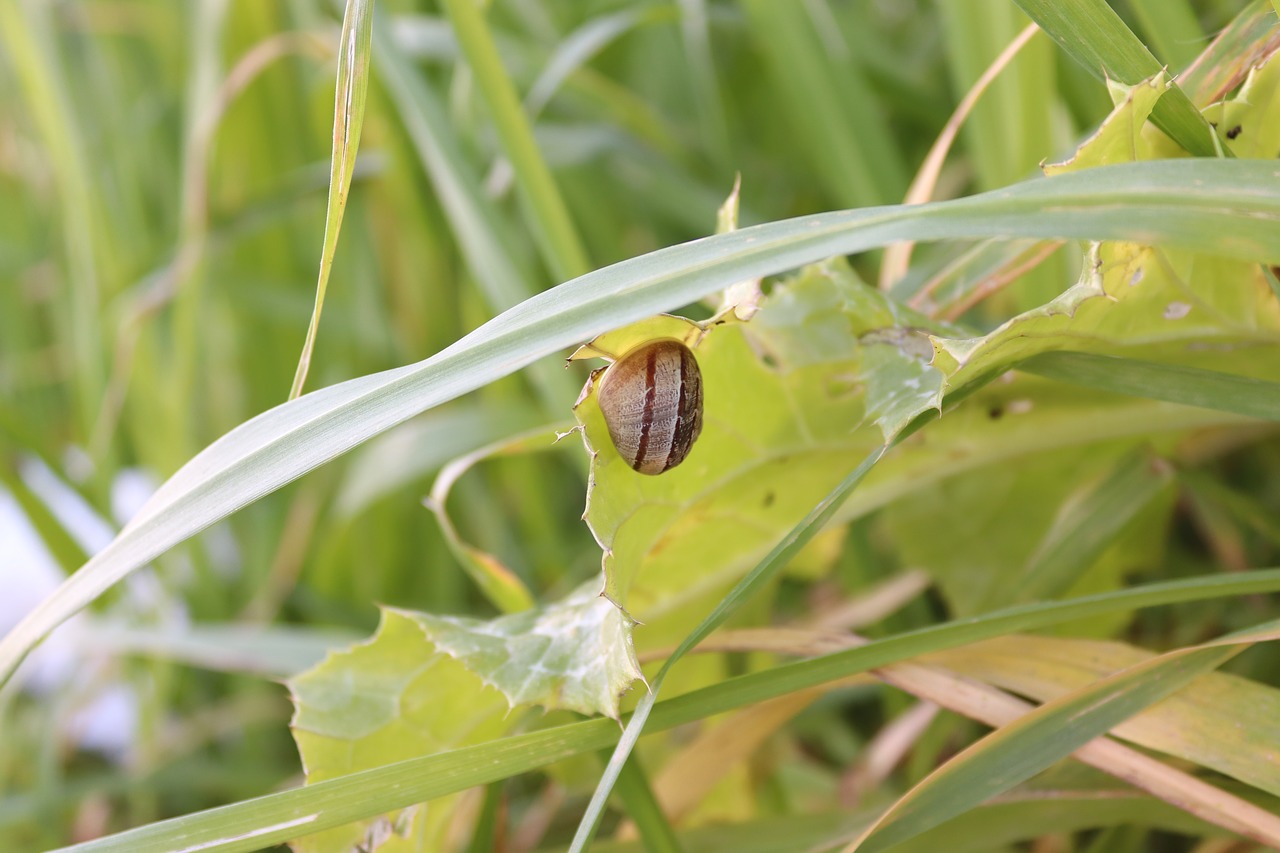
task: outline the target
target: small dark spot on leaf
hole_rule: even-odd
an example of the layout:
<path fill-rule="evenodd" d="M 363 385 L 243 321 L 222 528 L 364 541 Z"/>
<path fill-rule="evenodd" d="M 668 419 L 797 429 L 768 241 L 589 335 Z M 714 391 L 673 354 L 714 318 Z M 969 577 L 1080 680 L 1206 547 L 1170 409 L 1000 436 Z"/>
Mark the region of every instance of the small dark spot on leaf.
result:
<path fill-rule="evenodd" d="M 1242 125 L 1236 125 L 1228 130 L 1225 134 L 1228 140 L 1233 140 L 1239 136 L 1242 131 Z"/>
<path fill-rule="evenodd" d="M 775 501 L 776 497 L 775 493 L 771 490 L 765 493 L 763 501 L 763 507 L 767 509 L 772 506 Z"/>
<path fill-rule="evenodd" d="M 988 412 L 989 419 L 998 420 L 1004 415 L 1004 411 L 1003 407 L 999 405 L 994 405 Z"/>

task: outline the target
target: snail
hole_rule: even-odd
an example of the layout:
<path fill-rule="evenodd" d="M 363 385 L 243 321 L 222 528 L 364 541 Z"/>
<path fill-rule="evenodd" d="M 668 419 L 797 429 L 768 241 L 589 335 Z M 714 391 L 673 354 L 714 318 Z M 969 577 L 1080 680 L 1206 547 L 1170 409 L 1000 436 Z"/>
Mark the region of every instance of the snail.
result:
<path fill-rule="evenodd" d="M 675 467 L 687 457 L 702 428 L 703 390 L 700 370 L 692 351 L 675 339 L 661 339 L 646 343 L 628 352 L 607 368 L 599 385 L 598 402 L 614 445 L 621 457 L 635 470 L 643 474 L 656 475 Z"/>

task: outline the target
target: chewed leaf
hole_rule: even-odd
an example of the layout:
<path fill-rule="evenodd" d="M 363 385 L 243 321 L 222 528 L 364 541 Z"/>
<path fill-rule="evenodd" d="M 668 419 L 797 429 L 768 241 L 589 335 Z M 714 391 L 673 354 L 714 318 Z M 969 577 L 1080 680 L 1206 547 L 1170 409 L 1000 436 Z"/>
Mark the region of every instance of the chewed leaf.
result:
<path fill-rule="evenodd" d="M 745 321 L 751 319 L 759 309 L 763 296 L 760 277 L 752 277 L 731 285 L 721 292 L 716 311 L 717 316 L 731 314 L 737 319 Z M 716 234 L 729 233 L 738 229 L 738 220 L 740 201 L 741 178 L 740 174 L 735 180 L 731 193 L 719 209 L 717 215 Z"/>
<path fill-rule="evenodd" d="M 1280 156 L 1280 94 L 1280 63 L 1273 53 L 1266 63 L 1253 68 L 1237 97 L 1221 104 L 1211 106 L 1205 110 L 1206 116 L 1217 125 L 1218 131 L 1228 139 L 1237 157 L 1270 159 Z"/>
<path fill-rule="evenodd" d="M 692 346 L 702 372 L 705 403 L 703 432 L 683 464 L 654 478 L 634 473 L 612 446 L 591 382 L 574 410 L 593 460 L 586 519 L 603 550 L 606 595 L 646 623 L 734 580 L 814 506 L 888 434 L 934 405 L 941 377 L 928 365 L 919 334 L 905 327 L 927 322 L 858 281 L 842 261 L 829 261 L 778 284 L 750 323 L 718 321 L 706 328 L 669 316 L 656 318 L 596 339 L 581 353 L 615 355 L 654 337 L 675 337 Z"/>
<path fill-rule="evenodd" d="M 600 713 L 617 719 L 621 695 L 642 675 L 632 646 L 630 621 L 614 604 L 599 594 L 599 581 L 590 581 L 559 602 L 547 606 L 490 620 L 411 613 L 402 614 L 416 621 L 437 648 L 459 661 L 486 683 L 501 692 L 511 706 L 538 705 L 548 709 L 562 708 L 589 715 Z"/>
<path fill-rule="evenodd" d="M 410 616 L 386 610 L 378 633 L 367 642 L 328 656 L 324 662 L 289 682 L 295 708 L 292 730 L 310 783 L 492 739 L 505 733 L 514 722 L 505 698 L 462 664 L 433 644 Z M 309 853 L 349 852 L 357 844 L 381 839 L 378 850 L 391 852 L 442 848 L 450 820 L 463 794 L 433 800 L 429 809 L 411 809 L 329 830 L 294 841 L 295 849 Z"/>
<path fill-rule="evenodd" d="M 384 609 L 380 629 L 370 641 L 328 656 L 323 663 L 290 681 L 295 709 L 292 730 L 310 782 L 316 782 L 379 766 L 487 741 L 506 733 L 520 718 L 510 713 L 512 708 L 537 706 L 617 717 L 620 697 L 641 674 L 631 646 L 630 626 L 618 608 L 599 595 L 599 582 L 593 581 L 556 604 L 488 621 Z M 433 801 L 430 809 L 411 809 L 316 834 L 295 843 L 297 849 L 311 853 L 352 850 L 357 844 L 380 840 L 379 851 L 446 849 L 443 839 L 461 794 Z"/>
<path fill-rule="evenodd" d="M 1271 377 L 1280 362 L 1280 306 L 1259 267 L 1170 249 L 1158 249 L 1126 243 L 1109 243 L 1093 248 L 1079 283 L 1048 304 L 1013 318 L 986 336 L 969 339 L 934 338 L 936 367 L 945 372 L 949 391 L 1009 368 L 1036 354 L 1057 351 L 1126 356 L 1153 361 Z M 1250 351 L 1250 359 L 1238 358 L 1245 348 Z"/>
<path fill-rule="evenodd" d="M 1072 157 L 1061 163 L 1045 165 L 1043 171 L 1049 176 L 1114 163 L 1131 162 L 1152 157 L 1151 143 L 1145 140 L 1143 129 L 1156 103 L 1172 84 L 1167 75 L 1162 73 L 1133 87 L 1110 86 L 1117 106 L 1095 133 L 1081 145 Z"/>
<path fill-rule="evenodd" d="M 928 334 L 922 330 L 895 327 L 863 336 L 862 374 L 866 386 L 867 416 L 879 426 L 888 441 L 925 410 L 940 409 L 944 375 L 930 364 L 933 349 Z"/>

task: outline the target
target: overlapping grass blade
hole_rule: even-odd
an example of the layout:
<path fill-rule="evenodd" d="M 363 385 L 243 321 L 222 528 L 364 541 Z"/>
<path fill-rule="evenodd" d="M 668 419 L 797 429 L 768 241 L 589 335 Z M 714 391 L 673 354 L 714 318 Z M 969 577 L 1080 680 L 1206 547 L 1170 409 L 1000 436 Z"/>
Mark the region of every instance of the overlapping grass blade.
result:
<path fill-rule="evenodd" d="M 1104 0 L 1082 0 L 1069 4 L 1046 0 L 1015 0 L 1019 6 L 1071 56 L 1094 75 L 1128 85 L 1135 85 L 1159 73 L 1163 66 Z M 1208 157 L 1217 156 L 1218 150 L 1212 129 L 1184 92 L 1174 85 L 1157 104 L 1152 114 L 1152 121 L 1193 155 Z"/>

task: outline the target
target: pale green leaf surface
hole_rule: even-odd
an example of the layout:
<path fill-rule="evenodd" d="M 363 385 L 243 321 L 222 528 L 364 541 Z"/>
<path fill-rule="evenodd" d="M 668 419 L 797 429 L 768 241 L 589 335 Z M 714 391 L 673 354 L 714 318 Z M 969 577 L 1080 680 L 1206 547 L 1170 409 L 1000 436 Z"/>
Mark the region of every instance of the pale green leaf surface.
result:
<path fill-rule="evenodd" d="M 1280 100 L 1277 96 L 1277 84 L 1280 79 L 1280 70 L 1274 61 L 1273 31 L 1274 21 L 1261 32 L 1227 30 L 1222 38 L 1254 38 L 1257 43 L 1237 46 L 1237 54 L 1219 56 L 1220 65 L 1215 66 L 1203 59 L 1192 70 L 1204 64 L 1207 68 L 1200 85 L 1204 89 L 1201 113 L 1215 130 L 1220 141 L 1241 158 L 1271 159 L 1280 154 L 1280 132 L 1275 128 L 1280 114 Z M 1139 159 L 1158 159 L 1184 156 L 1184 152 L 1176 143 L 1153 126 L 1143 127 L 1141 148 L 1146 154 Z M 1239 90 L 1229 97 L 1225 96 L 1238 86 Z"/>
<path fill-rule="evenodd" d="M 1133 162 L 1142 159 L 1147 147 L 1143 143 L 1143 129 L 1154 106 L 1173 83 L 1162 73 L 1129 88 L 1113 82 L 1110 87 L 1116 107 L 1099 128 L 1079 149 L 1073 156 L 1063 163 L 1045 165 L 1042 171 L 1051 176 L 1083 167 L 1090 167 L 1107 163 Z"/>
<path fill-rule="evenodd" d="M 1070 5 L 1048 0 L 1015 0 L 1019 6 L 1030 17 L 1073 58 L 1095 76 L 1129 85 L 1135 85 L 1161 72 L 1161 64 L 1104 0 L 1078 0 Z M 1196 156 L 1214 156 L 1216 152 L 1211 129 L 1183 91 L 1174 85 L 1167 97 L 1160 100 L 1153 113 L 1153 120 L 1185 149 Z"/>
<path fill-rule="evenodd" d="M 888 504 L 879 519 L 896 544 L 902 562 L 926 569 L 956 615 L 969 615 L 1016 602 L 1021 594 L 1020 576 L 1044 540 L 1062 506 L 1085 486 L 1101 480 L 1138 439 L 1096 437 L 1088 444 L 1064 444 L 989 461 L 975 469 L 935 481 Z M 1071 395 L 1055 396 L 1052 389 L 1043 387 L 1013 399 L 1032 408 L 1030 412 L 1006 411 L 997 418 L 965 418 L 977 433 L 967 438 L 982 447 L 1002 448 L 1008 420 L 1022 423 L 1021 429 L 1059 434 L 1070 429 L 1059 427 L 1069 417 Z M 954 427 L 951 413 L 929 433 Z M 1115 571 L 1110 571 L 1109 587 L 1119 582 Z M 1002 411 L 1000 403 L 992 403 L 988 411 Z M 974 404 L 987 401 L 986 394 Z"/>
<path fill-rule="evenodd" d="M 369 642 L 330 655 L 322 664 L 290 681 L 295 707 L 292 728 L 310 784 L 403 760 L 406 755 L 426 755 L 491 740 L 505 733 L 513 724 L 507 700 L 430 640 L 412 616 L 385 609 L 378 633 Z M 347 851 L 359 842 L 390 829 L 386 844 L 378 849 L 386 853 L 445 849 L 445 835 L 458 793 L 422 809 L 330 829 L 294 842 L 295 849 L 312 853 Z"/>
<path fill-rule="evenodd" d="M 932 347 L 928 334 L 920 329 L 892 328 L 885 334 L 870 333 L 861 339 L 863 347 L 859 374 L 865 384 L 866 404 L 866 417 L 879 426 L 886 440 L 899 433 L 920 414 L 939 405 L 944 383 L 944 375 L 930 364 Z"/>
<path fill-rule="evenodd" d="M 1245 83 L 1236 97 L 1223 103 L 1207 107 L 1204 114 L 1217 123 L 1219 131 L 1230 136 L 1233 149 L 1239 157 L 1274 158 L 1280 155 L 1280 62 L 1273 53 L 1264 64 L 1252 68 Z"/>
<path fill-rule="evenodd" d="M 411 416 L 474 389 L 592 335 L 689 302 L 736 281 L 784 270 L 831 255 L 860 251 L 892 240 L 973 237 L 990 235 L 1146 239 L 1273 262 L 1280 260 L 1280 241 L 1274 239 L 1280 211 L 1276 164 L 1258 161 L 1170 162 L 1123 165 L 1037 180 L 986 195 L 938 204 L 838 212 L 749 228 L 666 249 L 592 273 L 531 298 L 423 362 L 355 379 L 309 394 L 254 418 L 210 446 L 170 479 L 119 536 L 0 641 L 0 673 L 6 677 L 40 638 L 127 574 L 212 523 Z"/>
<path fill-rule="evenodd" d="M 949 390 L 988 377 L 1033 356 L 1049 352 L 1069 351 L 1167 362 L 1211 369 L 1222 363 L 1266 378 L 1280 365 L 1280 306 L 1258 267 L 1171 250 L 1110 243 L 1096 248 L 1089 268 L 1082 273 L 1082 280 L 1049 304 L 1014 318 L 983 338 L 960 340 L 934 337 L 937 354 L 933 365 L 946 372 Z M 1222 354 L 1248 349 L 1251 359 L 1228 359 Z"/>
<path fill-rule="evenodd" d="M 381 628 L 371 641 L 329 656 L 323 663 L 292 681 L 295 706 L 294 734 L 311 783 L 419 755 L 429 755 L 500 736 L 517 720 L 508 711 L 531 705 L 618 717 L 620 696 L 640 676 L 625 615 L 599 594 L 599 582 L 592 581 L 554 605 L 488 620 L 434 615 L 385 609 Z M 302 850 L 343 850 L 356 840 L 388 833 L 392 850 L 444 850 L 444 832 L 457 801 L 448 797 L 426 809 L 346 826 L 304 840 Z"/>
<path fill-rule="evenodd" d="M 1115 243 L 1095 247 L 1078 283 L 1051 302 L 1012 319 L 983 338 L 963 340 L 934 339 L 939 353 L 933 364 L 947 374 L 947 387 L 954 389 L 973 378 L 988 376 L 1014 363 L 1043 353 L 1067 351 L 1141 358 L 1210 367 L 1213 361 L 1227 361 L 1205 353 L 1251 349 L 1254 354 L 1248 361 L 1261 376 L 1270 377 L 1280 365 L 1280 306 L 1257 265 L 1228 262 L 1168 247 L 1163 248 Z M 1144 132 L 1146 119 L 1169 85 L 1163 73 L 1120 92 L 1116 108 L 1099 129 L 1067 162 L 1045 167 L 1050 176 L 1103 165 L 1156 157 L 1161 141 Z M 1253 102 L 1245 102 L 1245 92 L 1228 106 L 1242 105 L 1259 125 L 1280 116 L 1280 104 L 1274 104 L 1275 74 L 1251 77 Z M 1257 139 L 1269 132 L 1251 127 Z M 1270 239 L 1280 243 L 1280 229 Z"/>
<path fill-rule="evenodd" d="M 1116 727 L 1114 734 L 1140 745 L 1183 758 L 1280 796 L 1280 689 L 1226 673 L 1206 673 L 1173 695 Z M 1116 642 L 1015 635 L 931 655 L 928 659 L 954 670 L 1044 703 L 1095 681 L 1153 658 L 1154 653 Z"/>
<path fill-rule="evenodd" d="M 417 622 L 437 649 L 450 655 L 506 697 L 510 706 L 538 705 L 548 709 L 569 709 L 586 715 L 599 714 L 618 718 L 620 697 L 641 674 L 631 641 L 630 625 L 625 614 L 600 594 L 600 582 L 591 580 L 560 601 L 538 608 L 489 620 L 417 613 L 404 614 Z"/>

